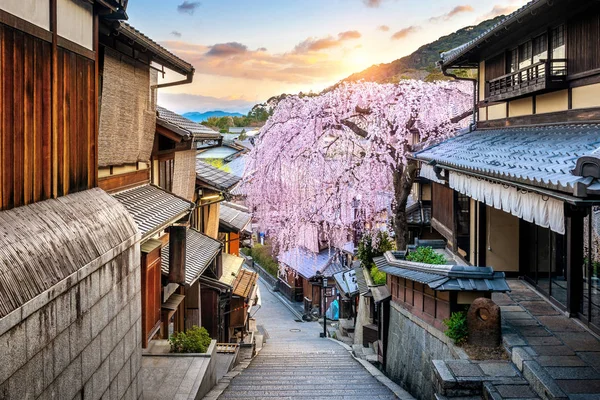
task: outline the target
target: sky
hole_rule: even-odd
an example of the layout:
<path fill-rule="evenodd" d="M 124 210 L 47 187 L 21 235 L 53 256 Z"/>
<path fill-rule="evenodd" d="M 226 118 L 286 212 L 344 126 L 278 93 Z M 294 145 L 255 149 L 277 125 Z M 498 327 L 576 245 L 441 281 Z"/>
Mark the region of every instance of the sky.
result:
<path fill-rule="evenodd" d="M 422 45 L 467 26 L 476 24 L 486 19 L 511 12 L 524 4 L 525 0 L 257 0 L 135 0 L 128 3 L 129 23 L 195 67 L 196 72 L 192 83 L 159 90 L 159 104 L 178 112 L 220 110 L 245 113 L 253 106 L 281 93 L 318 92 L 355 72 L 359 72 L 372 65 L 389 62 L 409 54 Z M 182 78 L 171 72 L 162 81 L 178 80 Z"/>

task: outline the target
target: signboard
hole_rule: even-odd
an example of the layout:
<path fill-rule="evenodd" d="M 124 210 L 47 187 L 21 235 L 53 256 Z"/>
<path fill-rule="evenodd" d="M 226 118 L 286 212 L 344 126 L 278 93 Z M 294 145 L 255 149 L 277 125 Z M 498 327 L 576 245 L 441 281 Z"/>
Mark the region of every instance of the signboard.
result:
<path fill-rule="evenodd" d="M 333 295 L 333 288 L 331 287 L 326 287 L 325 290 L 325 297 L 332 297 Z"/>
<path fill-rule="evenodd" d="M 356 274 L 355 270 L 350 270 L 348 271 L 343 273 L 343 278 L 346 283 L 348 288 L 347 292 L 351 294 L 354 293 L 358 292 L 358 286 L 356 278 Z"/>

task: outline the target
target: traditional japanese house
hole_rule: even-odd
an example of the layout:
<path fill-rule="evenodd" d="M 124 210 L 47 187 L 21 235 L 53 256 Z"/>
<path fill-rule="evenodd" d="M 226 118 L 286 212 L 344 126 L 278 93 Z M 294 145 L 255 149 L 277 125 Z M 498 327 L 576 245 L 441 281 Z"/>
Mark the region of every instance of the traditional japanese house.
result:
<path fill-rule="evenodd" d="M 239 339 L 243 340 L 244 336 L 248 331 L 248 327 L 250 311 L 257 300 L 258 284 L 258 274 L 242 267 L 232 284 L 232 295 L 229 312 L 229 327 L 230 331 L 229 338 L 237 337 L 239 333 Z"/>
<path fill-rule="evenodd" d="M 279 255 L 278 259 L 280 266 L 278 284 L 280 291 L 290 300 L 304 303 L 305 312 L 310 313 L 314 308 L 318 309 L 319 315 L 323 314 L 329 307 L 332 301 L 337 298 L 337 293 L 335 281 L 332 276 L 337 273 L 348 269 L 347 264 L 347 258 L 340 250 L 332 249 L 325 249 L 318 253 L 314 253 L 301 247 L 291 249 Z M 330 293 L 323 302 L 323 278 L 327 278 L 327 289 Z"/>
<path fill-rule="evenodd" d="M 230 196 L 230 192 L 240 181 L 241 177 L 233 175 L 200 160 L 196 160 L 196 192 L 198 197 L 197 202 L 197 210 L 192 221 L 193 226 L 200 231 L 214 238 L 218 238 L 220 210 L 220 203 L 225 200 Z"/>
<path fill-rule="evenodd" d="M 239 251 L 243 241 L 250 238 L 252 234 L 251 227 L 251 221 L 252 217 L 247 207 L 242 206 L 231 202 L 222 202 L 220 205 L 219 228 L 219 237 L 225 245 L 224 252 L 239 256 Z"/>
<path fill-rule="evenodd" d="M 78 1 L 68 0 L 7 0 L 0 2 L 0 188 L 0 257 L 0 345 L 5 359 L 0 370 L 1 397 L 7 399 L 42 398 L 99 398 L 113 387 L 117 397 L 142 398 L 142 387 L 138 385 L 141 360 L 141 339 L 136 334 L 141 327 L 140 302 L 140 233 L 125 207 L 98 187 L 98 139 L 99 102 L 105 100 L 99 86 L 104 55 L 99 38 L 102 27 L 126 16 L 127 0 Z"/>
<path fill-rule="evenodd" d="M 599 167 L 600 75 L 599 39 L 600 5 L 596 2 L 559 0 L 550 2 L 533 0 L 472 41 L 442 55 L 441 68 L 446 74 L 456 67 L 477 69 L 476 121 L 470 130 L 440 144 L 417 153 L 415 157 L 422 162 L 421 175 L 434 181 L 432 192 L 433 205 L 432 226 L 448 240 L 449 247 L 472 265 L 491 266 L 510 275 L 523 277 L 566 313 L 597 329 L 600 325 L 596 272 L 589 261 L 598 256 L 591 246 L 584 246 L 592 232 L 592 207 L 600 201 Z"/>

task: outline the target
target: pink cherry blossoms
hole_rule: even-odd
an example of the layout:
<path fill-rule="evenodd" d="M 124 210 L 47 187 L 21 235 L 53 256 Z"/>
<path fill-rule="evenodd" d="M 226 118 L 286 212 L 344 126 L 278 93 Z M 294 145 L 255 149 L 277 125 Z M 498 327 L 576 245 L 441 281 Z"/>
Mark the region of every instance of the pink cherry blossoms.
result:
<path fill-rule="evenodd" d="M 300 246 L 318 252 L 319 241 L 340 248 L 352 239 L 352 232 L 358 226 L 374 228 L 387 223 L 394 204 L 403 202 L 397 196 L 399 178 L 393 176 L 410 162 L 408 158 L 412 145 L 419 142 L 425 145 L 453 136 L 458 128 L 466 126 L 468 113 L 472 106 L 472 85 L 460 81 L 428 83 L 419 81 L 404 81 L 398 84 L 381 84 L 365 82 L 344 84 L 333 90 L 315 97 L 290 96 L 281 101 L 261 131 L 255 147 L 250 155 L 244 182 L 248 203 L 259 223 L 260 230 L 267 233 L 282 250 Z"/>

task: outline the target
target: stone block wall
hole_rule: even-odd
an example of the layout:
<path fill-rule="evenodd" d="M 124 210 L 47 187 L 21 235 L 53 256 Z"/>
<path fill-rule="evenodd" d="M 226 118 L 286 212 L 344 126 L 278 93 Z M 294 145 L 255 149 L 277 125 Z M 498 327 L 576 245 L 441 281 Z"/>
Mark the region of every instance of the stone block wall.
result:
<path fill-rule="evenodd" d="M 0 320 L 0 399 L 78 399 L 93 400 L 102 398 L 119 399 L 141 399 L 142 389 L 140 372 L 141 358 L 141 286 L 139 238 L 134 238 L 79 270 Z"/>
<path fill-rule="evenodd" d="M 433 360 L 450 360 L 467 358 L 466 354 L 460 349 L 453 345 L 450 339 L 441 332 L 411 314 L 396 303 L 391 302 L 390 311 L 389 330 L 386 363 L 386 375 L 399 384 L 418 399 L 429 400 L 435 397 Z"/>

